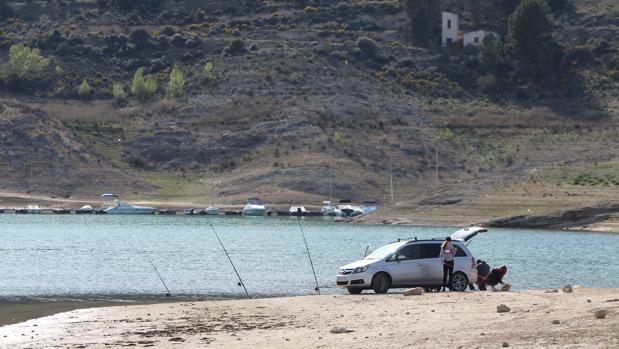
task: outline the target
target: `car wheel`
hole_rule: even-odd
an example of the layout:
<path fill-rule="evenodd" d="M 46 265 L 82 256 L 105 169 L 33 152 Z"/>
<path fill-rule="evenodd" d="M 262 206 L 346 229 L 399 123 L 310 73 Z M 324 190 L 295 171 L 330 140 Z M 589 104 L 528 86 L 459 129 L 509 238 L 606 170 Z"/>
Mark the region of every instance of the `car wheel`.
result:
<path fill-rule="evenodd" d="M 465 291 L 469 283 L 468 278 L 464 273 L 460 272 L 455 272 L 453 276 L 451 284 L 451 290 L 460 292 Z"/>
<path fill-rule="evenodd" d="M 384 273 L 379 273 L 373 277 L 372 283 L 372 287 L 375 292 L 376 293 L 380 294 L 381 293 L 386 293 L 388 290 L 390 286 L 390 278 L 388 274 Z"/>
<path fill-rule="evenodd" d="M 362 293 L 363 289 L 361 288 L 349 288 L 351 287 L 347 288 L 348 293 L 353 294 L 358 294 Z"/>

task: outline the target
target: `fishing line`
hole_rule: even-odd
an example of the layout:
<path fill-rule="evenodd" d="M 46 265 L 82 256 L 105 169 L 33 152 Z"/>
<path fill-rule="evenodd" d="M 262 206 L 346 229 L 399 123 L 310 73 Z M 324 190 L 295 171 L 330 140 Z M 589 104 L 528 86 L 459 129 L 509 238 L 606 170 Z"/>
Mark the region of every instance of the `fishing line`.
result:
<path fill-rule="evenodd" d="M 248 292 L 230 256 L 219 236 L 218 234 L 211 223 L 207 218 L 207 222 L 211 228 L 219 242 L 228 259 L 232 266 L 239 280 L 239 285 L 242 286 L 248 298 L 250 297 Z"/>
<path fill-rule="evenodd" d="M 139 254 L 143 254 L 146 258 L 150 264 L 160 280 L 164 287 L 166 291 L 166 297 L 171 297 L 172 295 L 163 278 L 159 272 L 156 266 L 150 257 L 145 251 L 141 251 L 137 249 L 133 243 L 129 240 L 128 240 L 134 250 Z"/>
<path fill-rule="evenodd" d="M 316 287 L 315 286 L 315 290 L 320 296 L 320 289 L 317 278 L 310 252 L 306 239 L 302 225 L 300 216 L 297 216 L 297 219 L 306 249 L 310 263 L 315 281 Z"/>

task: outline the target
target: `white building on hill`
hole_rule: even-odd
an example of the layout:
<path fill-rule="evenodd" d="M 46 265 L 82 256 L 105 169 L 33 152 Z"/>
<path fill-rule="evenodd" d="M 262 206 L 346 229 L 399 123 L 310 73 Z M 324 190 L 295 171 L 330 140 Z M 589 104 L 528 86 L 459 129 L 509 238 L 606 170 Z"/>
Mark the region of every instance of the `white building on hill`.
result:
<path fill-rule="evenodd" d="M 496 35 L 495 33 L 483 30 L 478 30 L 476 31 L 468 32 L 464 33 L 463 38 L 463 46 L 465 47 L 471 45 L 475 46 L 479 46 L 484 38 L 486 36 L 490 34 L 497 36 Z"/>
<path fill-rule="evenodd" d="M 457 14 L 446 12 L 442 12 L 442 46 L 446 47 L 450 46 L 459 41 L 459 17 Z"/>
<path fill-rule="evenodd" d="M 459 30 L 460 23 L 458 14 L 446 12 L 442 12 L 442 47 L 449 47 L 458 43 L 465 47 L 470 45 L 479 46 L 486 35 L 491 34 L 495 35 L 498 38 L 497 34 L 489 31 L 479 30 L 467 32 L 463 32 Z"/>

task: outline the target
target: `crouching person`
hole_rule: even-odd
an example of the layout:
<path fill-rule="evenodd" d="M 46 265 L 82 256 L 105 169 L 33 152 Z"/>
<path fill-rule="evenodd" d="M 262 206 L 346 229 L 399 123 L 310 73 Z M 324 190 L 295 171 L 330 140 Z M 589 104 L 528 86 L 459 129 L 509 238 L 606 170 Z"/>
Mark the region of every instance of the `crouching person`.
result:
<path fill-rule="evenodd" d="M 484 261 L 482 260 L 478 260 L 477 263 L 478 277 L 476 282 L 479 290 L 483 291 L 487 290 L 487 280 L 491 270 L 490 266 Z"/>
<path fill-rule="evenodd" d="M 503 285 L 502 290 L 509 290 L 510 285 L 503 282 L 503 278 L 507 272 L 507 267 L 504 265 L 502 265 L 496 268 L 495 268 L 489 273 L 487 278 L 486 283 L 490 288 L 491 291 L 496 291 L 495 287 L 499 284 Z"/>

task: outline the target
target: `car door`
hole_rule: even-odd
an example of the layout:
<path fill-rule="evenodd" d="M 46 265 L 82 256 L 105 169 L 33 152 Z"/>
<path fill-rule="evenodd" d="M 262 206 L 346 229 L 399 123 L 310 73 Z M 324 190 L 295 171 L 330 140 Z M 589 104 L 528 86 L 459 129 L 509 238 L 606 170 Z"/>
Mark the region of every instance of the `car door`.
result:
<path fill-rule="evenodd" d="M 455 262 L 454 267 L 454 271 L 463 271 L 468 274 L 472 268 L 471 266 L 472 262 L 471 258 L 467 253 L 462 243 L 458 243 L 453 245 L 456 249 L 456 252 L 454 260 Z"/>
<path fill-rule="evenodd" d="M 420 254 L 420 248 L 418 244 L 413 244 L 409 245 L 406 245 L 397 250 L 387 261 L 391 266 L 391 272 L 392 280 L 394 285 L 409 285 L 414 284 L 414 280 L 419 278 L 418 258 Z"/>
<path fill-rule="evenodd" d="M 427 242 L 429 243 L 420 244 L 420 255 L 417 264 L 419 271 L 415 284 L 422 285 L 433 285 L 442 283 L 442 272 L 443 274 L 442 262 L 440 259 L 440 254 L 441 242 Z"/>
<path fill-rule="evenodd" d="M 485 228 L 479 227 L 469 227 L 457 231 L 455 232 L 451 235 L 451 239 L 454 240 L 468 241 L 480 233 L 483 233 L 489 231 Z"/>

